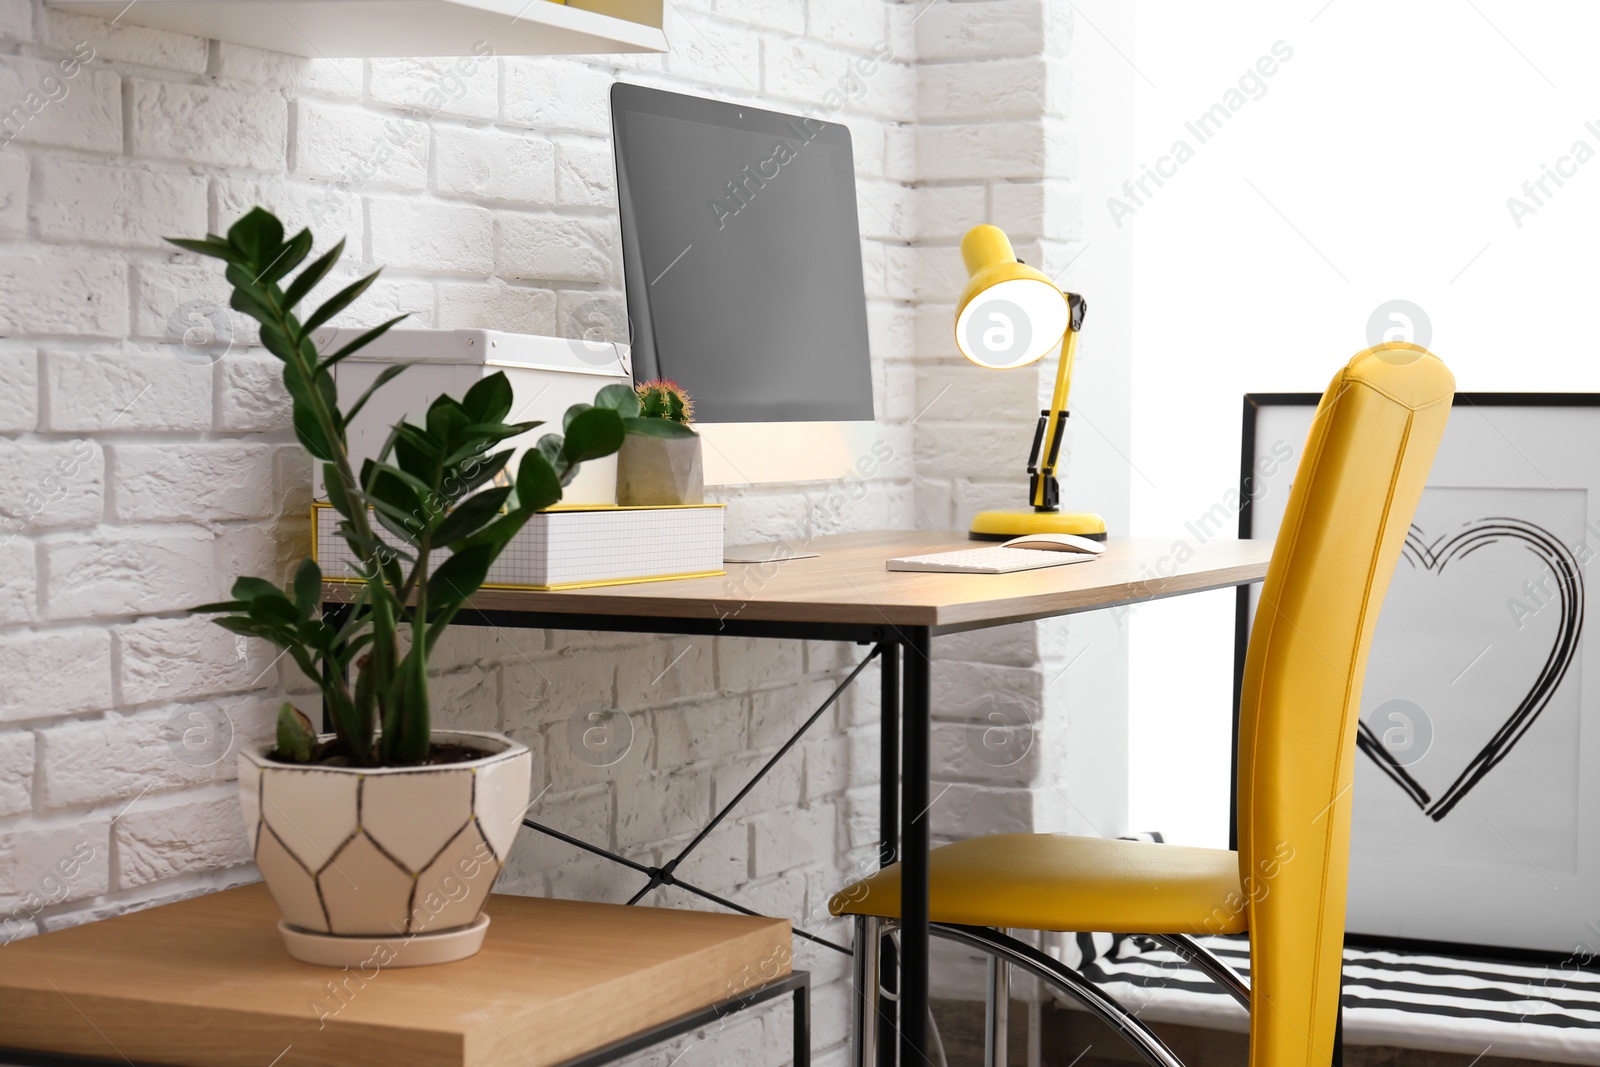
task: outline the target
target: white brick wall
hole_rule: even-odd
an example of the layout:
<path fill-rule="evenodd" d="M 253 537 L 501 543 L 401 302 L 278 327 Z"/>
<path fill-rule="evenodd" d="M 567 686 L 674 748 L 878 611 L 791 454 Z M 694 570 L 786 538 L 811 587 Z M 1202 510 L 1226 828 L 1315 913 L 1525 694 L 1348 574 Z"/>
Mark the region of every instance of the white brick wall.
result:
<path fill-rule="evenodd" d="M 279 95 L 217 87 L 133 78 L 129 86 L 129 139 L 132 151 L 138 156 L 262 171 L 277 171 L 285 165 L 288 135 L 288 102 Z"/>
<path fill-rule="evenodd" d="M 869 486 L 768 486 L 726 491 L 730 536 L 754 541 L 870 527 L 961 524 L 976 504 L 1017 499 L 1031 405 L 1047 374 L 988 375 L 960 362 L 949 343 L 951 304 L 963 278 L 953 246 L 967 226 L 986 219 L 1008 227 L 1037 262 L 1081 242 L 1068 70 L 1069 6 L 1041 0 L 703 0 L 668 5 L 669 56 L 312 61 L 45 10 L 41 0 L 0 4 L 0 443 L 0 940 L 251 879 L 231 794 L 232 746 L 265 736 L 285 695 L 313 710 L 311 687 L 270 650 L 180 612 L 220 593 L 237 570 L 283 570 L 304 551 L 309 466 L 292 441 L 277 363 L 250 346 L 255 332 L 229 309 L 218 270 L 162 245 L 161 237 L 219 231 L 257 202 L 318 233 L 320 248 L 344 235 L 352 264 L 324 289 L 380 264 L 386 271 L 352 322 L 411 311 L 417 324 L 579 334 L 623 311 L 607 91 L 617 77 L 823 115 L 848 123 L 854 136 L 879 416 L 892 453 Z M 826 695 L 864 650 L 820 644 L 460 630 L 441 647 L 435 692 L 444 723 L 506 730 L 535 748 L 537 818 L 649 863 L 667 860 Z M 847 932 L 826 918 L 826 897 L 874 857 L 878 718 L 873 671 L 681 870 L 714 890 L 838 940 Z M 941 835 L 1040 825 L 1055 812 L 1063 742 L 1050 733 L 1026 764 L 998 769 L 972 756 L 968 723 L 997 691 L 1037 721 L 1061 706 L 1051 690 L 1072 644 L 1063 625 L 940 642 L 938 747 L 950 787 L 933 814 Z M 621 901 L 638 888 L 637 876 L 526 833 L 504 881 L 509 890 Z M 785 1062 L 786 1007 L 641 1057 L 644 1064 Z M 797 959 L 815 979 L 818 1064 L 842 1063 L 847 969 L 835 955 L 803 945 Z M 8 109 L 70 62 L 66 95 L 7 127 Z M 623 708 L 610 749 L 584 748 L 585 712 Z M 226 352 L 212 362 L 174 343 L 186 329 L 214 329 Z M 181 741 L 195 721 L 222 729 L 198 754 Z M 659 903 L 702 907 L 692 895 L 668 889 Z"/>

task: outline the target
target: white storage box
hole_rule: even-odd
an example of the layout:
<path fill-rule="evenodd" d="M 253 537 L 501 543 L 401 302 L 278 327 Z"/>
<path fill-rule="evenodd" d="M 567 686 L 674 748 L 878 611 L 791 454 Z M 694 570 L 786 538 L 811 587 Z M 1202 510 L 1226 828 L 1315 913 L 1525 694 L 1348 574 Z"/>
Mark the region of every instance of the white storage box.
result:
<path fill-rule="evenodd" d="M 358 473 L 363 459 L 376 457 L 394 424 L 403 419 L 420 425 L 432 400 L 445 393 L 459 399 L 475 382 L 500 370 L 506 374 L 515 396 L 508 422 L 540 420 L 546 424 L 497 446 L 517 450 L 508 468 L 514 474 L 522 452 L 546 433 L 562 433 L 562 416 L 572 403 L 591 403 L 599 389 L 609 384 L 632 384 L 629 348 L 624 344 L 518 334 L 487 330 L 440 330 L 394 328 L 333 368 L 342 407 L 347 407 L 368 388 L 387 365 L 407 361 L 417 363 L 381 387 L 347 430 L 353 466 Z M 616 457 L 584 463 L 579 474 L 564 492 L 562 504 L 611 505 L 616 504 Z M 313 336 L 318 350 L 326 355 L 359 336 L 362 330 L 324 328 Z M 314 476 L 315 499 L 326 501 L 319 465 Z"/>

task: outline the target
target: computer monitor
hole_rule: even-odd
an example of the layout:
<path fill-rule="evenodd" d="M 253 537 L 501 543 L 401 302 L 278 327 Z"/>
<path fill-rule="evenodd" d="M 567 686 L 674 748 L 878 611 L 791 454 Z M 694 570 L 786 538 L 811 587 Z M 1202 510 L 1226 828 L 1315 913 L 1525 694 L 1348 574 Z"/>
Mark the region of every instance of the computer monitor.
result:
<path fill-rule="evenodd" d="M 635 380 L 665 377 L 679 382 L 695 400 L 695 424 L 704 439 L 706 481 L 711 484 L 828 479 L 846 476 L 872 454 L 874 409 L 850 131 L 838 123 L 618 83 L 611 94 L 623 254 Z"/>

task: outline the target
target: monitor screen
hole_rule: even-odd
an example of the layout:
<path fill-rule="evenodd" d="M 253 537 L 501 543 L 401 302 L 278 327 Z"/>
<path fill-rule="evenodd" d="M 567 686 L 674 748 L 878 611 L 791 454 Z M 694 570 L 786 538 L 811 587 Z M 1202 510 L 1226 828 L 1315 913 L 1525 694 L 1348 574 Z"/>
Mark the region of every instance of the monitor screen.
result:
<path fill-rule="evenodd" d="M 695 398 L 697 422 L 870 421 L 874 414 L 851 139 L 844 125 L 618 83 L 611 92 L 622 238 L 635 378 L 674 378 Z"/>

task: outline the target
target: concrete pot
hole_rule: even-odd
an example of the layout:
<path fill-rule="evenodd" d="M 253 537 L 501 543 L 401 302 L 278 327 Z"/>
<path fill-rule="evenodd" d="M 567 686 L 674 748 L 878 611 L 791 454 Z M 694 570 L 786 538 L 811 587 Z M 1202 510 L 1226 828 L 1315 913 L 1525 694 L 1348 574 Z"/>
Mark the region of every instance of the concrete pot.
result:
<path fill-rule="evenodd" d="M 623 506 L 665 506 L 704 503 L 704 485 L 702 441 L 699 436 L 664 438 L 640 435 L 628 435 L 618 455 L 618 503 Z"/>
<path fill-rule="evenodd" d="M 274 744 L 239 752 L 239 785 L 246 830 L 254 858 L 284 918 L 279 927 L 291 956 L 326 966 L 413 966 L 464 958 L 479 950 L 489 920 L 481 911 L 505 862 L 529 799 L 533 755 L 525 745 L 495 733 L 438 731 L 434 741 L 471 746 L 491 753 L 476 760 L 437 766 L 386 768 L 327 767 L 279 763 L 266 758 Z"/>

